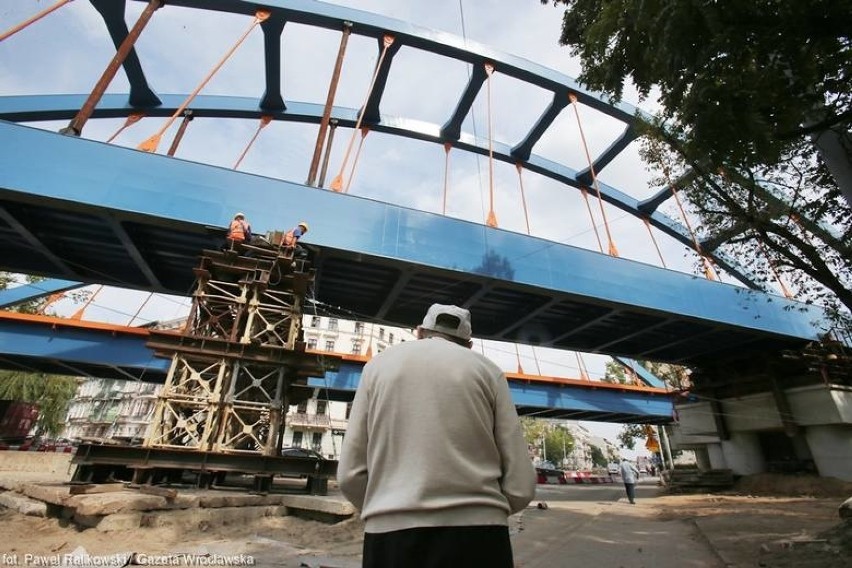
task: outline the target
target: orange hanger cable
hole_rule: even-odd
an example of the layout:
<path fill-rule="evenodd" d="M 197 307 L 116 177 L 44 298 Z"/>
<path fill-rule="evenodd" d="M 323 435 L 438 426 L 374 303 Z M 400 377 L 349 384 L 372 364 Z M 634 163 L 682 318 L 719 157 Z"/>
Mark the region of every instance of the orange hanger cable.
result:
<path fill-rule="evenodd" d="M 394 36 L 387 34 L 383 36 L 383 48 L 377 63 L 363 104 L 360 111 L 344 156 L 339 172 L 331 182 L 330 187 L 333 191 L 340 192 L 343 190 L 343 174 L 348 163 L 349 158 L 355 138 L 360 129 L 363 118 L 368 102 L 373 90 L 385 57 L 390 47 L 394 42 Z"/>
<path fill-rule="evenodd" d="M 597 196 L 608 241 L 609 254 L 618 258 L 619 255 L 612 236 L 605 211 L 599 185 L 594 167 L 580 118 L 578 107 L 578 101 L 577 96 L 573 93 L 569 93 L 569 99 L 574 109 L 580 135 L 587 160 L 589 165 L 589 169 Z"/>
<path fill-rule="evenodd" d="M 489 168 L 489 212 L 486 221 L 486 225 L 490 227 L 498 227 L 496 215 L 494 209 L 494 188 L 493 145 L 492 115 L 491 94 L 491 78 L 494 71 L 494 66 L 490 63 L 486 63 L 484 67 L 487 75 L 487 103 L 489 158 L 488 162 Z"/>
<path fill-rule="evenodd" d="M 136 149 L 148 152 L 156 152 L 161 139 L 165 132 L 183 112 L 199 93 L 245 40 L 257 25 L 268 19 L 272 13 L 265 10 L 258 10 L 252 22 L 249 27 L 239 39 L 226 53 L 196 88 L 179 107 L 160 130 L 155 134 L 140 144 Z"/>
<path fill-rule="evenodd" d="M 262 115 L 258 126 L 254 134 L 232 168 L 232 169 L 237 170 L 242 161 L 249 151 L 258 137 L 262 129 L 266 127 L 272 120 L 272 115 Z"/>
<path fill-rule="evenodd" d="M 39 20 L 61 7 L 69 3 L 74 0 L 59 0 L 57 3 L 41 11 L 24 21 L 10 28 L 1 34 L 0 35 L 0 41 L 4 40 Z"/>

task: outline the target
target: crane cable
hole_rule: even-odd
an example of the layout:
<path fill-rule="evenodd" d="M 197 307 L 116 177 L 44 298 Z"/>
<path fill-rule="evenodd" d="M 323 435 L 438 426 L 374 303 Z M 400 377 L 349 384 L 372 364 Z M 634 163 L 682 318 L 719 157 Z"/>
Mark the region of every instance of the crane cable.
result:
<path fill-rule="evenodd" d="M 20 23 L 10 28 L 1 34 L 0 35 L 0 41 L 2 41 L 13 35 L 65 5 L 74 0 L 59 0 L 57 3 L 41 11 Z"/>
<path fill-rule="evenodd" d="M 136 149 L 147 152 L 155 153 L 157 149 L 162 137 L 165 132 L 183 112 L 199 93 L 245 40 L 257 25 L 267 20 L 270 16 L 272 12 L 265 10 L 258 10 L 252 22 L 248 28 L 244 33 L 219 61 L 195 89 L 179 107 L 158 132 L 138 145 Z"/>
<path fill-rule="evenodd" d="M 366 111 L 367 105 L 372 93 L 384 60 L 389 49 L 396 39 L 391 35 L 387 34 L 383 36 L 383 48 L 374 70 L 368 90 L 363 104 L 359 113 L 348 144 L 338 173 L 333 179 L 329 187 L 336 192 L 343 192 L 343 175 L 349 159 L 355 138 L 360 129 L 363 118 Z"/>
<path fill-rule="evenodd" d="M 600 189 L 596 174 L 580 118 L 578 107 L 578 97 L 573 93 L 569 93 L 569 99 L 574 110 L 582 143 L 588 163 L 593 185 L 596 191 L 601 212 L 608 241 L 608 248 L 610 256 L 618 257 L 619 255 L 612 236 L 604 207 Z"/>
<path fill-rule="evenodd" d="M 254 134 L 232 168 L 233 170 L 237 170 L 242 161 L 257 139 L 262 129 L 266 127 L 271 122 L 273 117 L 270 115 L 262 115 L 258 126 Z"/>

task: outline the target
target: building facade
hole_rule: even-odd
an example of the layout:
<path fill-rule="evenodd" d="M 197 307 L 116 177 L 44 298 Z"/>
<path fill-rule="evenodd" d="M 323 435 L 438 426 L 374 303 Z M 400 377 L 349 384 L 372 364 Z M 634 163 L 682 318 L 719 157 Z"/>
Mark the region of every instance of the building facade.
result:
<path fill-rule="evenodd" d="M 78 440 L 112 440 L 125 443 L 138 444 L 145 439 L 146 431 L 151 420 L 161 386 L 156 384 L 95 378 L 82 381 L 75 398 L 70 402 L 63 437 Z M 398 343 L 415 339 L 413 330 L 323 316 L 303 316 L 304 338 L 310 350 L 370 356 Z M 299 405 L 291 405 L 286 415 L 283 445 L 310 448 L 331 459 L 338 458 L 351 404 L 313 398 Z M 179 322 L 169 322 L 170 329 L 180 327 Z"/>

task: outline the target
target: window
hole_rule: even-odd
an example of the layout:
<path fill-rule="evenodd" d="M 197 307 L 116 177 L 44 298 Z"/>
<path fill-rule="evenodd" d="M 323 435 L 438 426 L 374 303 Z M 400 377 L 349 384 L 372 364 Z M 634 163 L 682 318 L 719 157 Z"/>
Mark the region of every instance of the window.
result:
<path fill-rule="evenodd" d="M 353 403 L 349 401 L 346 405 L 345 418 L 347 421 L 350 417 L 351 412 Z"/>
<path fill-rule="evenodd" d="M 317 348 L 317 339 L 315 338 L 308 338 L 307 345 L 307 349 L 316 350 Z"/>
<path fill-rule="evenodd" d="M 388 342 L 391 344 L 395 343 L 394 342 L 394 335 L 393 333 L 389 333 L 389 337 Z"/>
<path fill-rule="evenodd" d="M 385 329 L 383 328 L 379 328 L 379 334 L 378 336 L 379 340 L 384 340 L 385 333 Z"/>
<path fill-rule="evenodd" d="M 322 433 L 318 432 L 314 432 L 312 436 L 312 448 L 313 450 L 321 453 L 322 445 Z"/>
<path fill-rule="evenodd" d="M 294 431 L 293 436 L 292 444 L 290 445 L 297 447 L 301 447 L 302 443 L 303 436 L 303 432 L 301 431 Z"/>
<path fill-rule="evenodd" d="M 337 331 L 338 329 L 338 319 L 336 318 L 331 318 L 329 319 L 328 330 L 331 331 Z"/>
<path fill-rule="evenodd" d="M 354 330 L 355 334 L 359 334 L 357 335 L 363 334 L 364 330 L 364 326 L 365 327 L 363 322 L 355 322 L 355 328 Z"/>
<path fill-rule="evenodd" d="M 318 328 L 320 326 L 321 318 L 322 317 L 317 316 L 313 316 L 311 320 L 311 322 L 310 327 L 314 328 Z"/>
<path fill-rule="evenodd" d="M 352 346 L 351 353 L 354 354 L 361 354 L 362 340 L 358 339 L 353 339 L 352 342 Z"/>
<path fill-rule="evenodd" d="M 307 401 L 305 401 L 300 403 L 297 407 L 297 413 L 301 413 L 303 414 L 307 412 Z"/>
<path fill-rule="evenodd" d="M 329 351 L 330 352 L 334 351 L 335 345 L 335 341 L 333 340 L 326 340 L 325 347 L 325 351 Z"/>
<path fill-rule="evenodd" d="M 327 411 L 327 402 L 323 400 L 319 400 L 317 401 L 316 410 L 316 414 L 319 415 L 325 415 Z"/>

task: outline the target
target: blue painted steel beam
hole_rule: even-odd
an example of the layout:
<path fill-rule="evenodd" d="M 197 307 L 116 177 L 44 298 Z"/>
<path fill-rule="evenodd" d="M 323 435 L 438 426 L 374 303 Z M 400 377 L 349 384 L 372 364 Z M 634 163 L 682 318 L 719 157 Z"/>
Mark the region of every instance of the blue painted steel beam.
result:
<path fill-rule="evenodd" d="M 448 141 L 461 150 L 488 156 L 490 148 L 469 135 L 457 132 L 477 93 L 466 91 L 451 120 L 443 127 L 421 121 L 385 116 L 376 124 L 369 125 L 375 131 L 440 144 Z M 320 123 L 323 107 L 317 104 L 290 102 L 286 103 L 286 112 L 267 112 L 260 109 L 256 99 L 241 97 L 211 96 L 198 96 L 193 102 L 192 109 L 195 117 L 213 117 L 257 119 L 264 114 L 271 114 L 277 120 L 313 123 Z M 29 95 L 23 96 L 0 97 L 0 119 L 23 122 L 72 118 L 85 99 L 85 95 Z M 650 224 L 689 248 L 694 248 L 694 243 L 687 229 L 678 222 L 653 209 L 645 210 L 648 201 L 641 202 L 606 183 L 598 183 L 603 200 L 636 217 L 648 220 Z M 583 173 L 533 154 L 522 163 L 526 169 L 577 189 L 587 186 L 579 180 Z M 735 260 L 722 253 L 709 253 L 716 263 L 744 284 L 755 289 L 761 289 L 760 279 L 747 267 L 740 266 Z M 124 117 L 139 110 L 127 105 L 122 95 L 105 95 L 92 116 L 96 118 Z M 171 116 L 185 99 L 186 95 L 162 95 L 163 106 L 144 110 L 148 116 L 163 117 Z M 511 148 L 505 144 L 494 141 L 492 145 L 493 158 L 514 165 L 518 163 L 519 157 L 512 154 L 520 147 Z M 352 128 L 357 122 L 357 109 L 335 107 L 331 114 L 341 126 Z M 626 132 L 613 145 L 627 144 L 630 133 Z M 600 160 L 608 160 L 615 157 L 605 152 Z M 471 78 L 470 90 L 478 76 L 474 73 Z M 535 135 L 535 126 L 530 134 Z"/>
<path fill-rule="evenodd" d="M 108 330 L 100 330 L 63 326 L 53 326 L 48 323 L 22 322 L 0 318 L 0 365 L 7 369 L 40 371 L 49 373 L 68 374 L 71 369 L 84 376 L 138 380 L 162 383 L 171 361 L 157 357 L 145 346 L 146 336 L 116 333 Z"/>
<path fill-rule="evenodd" d="M 147 337 L 142 334 L 74 326 L 53 325 L 48 321 L 15 321 L 0 317 L 0 366 L 10 369 L 47 372 L 76 373 L 86 376 L 132 380 L 163 384 L 171 360 L 158 357 L 145 345 Z M 509 381 L 513 400 L 521 413 L 548 411 L 552 413 L 582 413 L 592 419 L 609 419 L 618 415 L 625 420 L 641 422 L 667 422 L 672 419 L 673 399 L 663 394 L 616 390 L 574 385 Z M 327 372 L 325 377 L 308 379 L 308 388 L 347 392 L 335 394 L 337 399 L 350 399 L 360 380 L 363 363 L 342 361 L 338 370 Z"/>
<path fill-rule="evenodd" d="M 265 63 L 265 82 L 266 88 L 259 104 L 260 109 L 267 111 L 285 111 L 286 107 L 281 92 L 281 71 L 282 67 L 281 44 L 281 35 L 287 20 L 280 17 L 273 16 L 261 23 L 264 39 Z"/>
<path fill-rule="evenodd" d="M 5 308 L 36 299 L 52 294 L 74 289 L 85 286 L 85 284 L 75 281 L 60 279 L 47 279 L 34 283 L 28 283 L 3 290 L 0 290 L 0 308 Z"/>
<path fill-rule="evenodd" d="M 673 414 L 673 402 L 671 396 L 633 390 L 617 391 L 601 388 L 583 387 L 567 384 L 560 385 L 509 379 L 509 386 L 513 401 L 521 414 L 530 414 L 541 415 L 549 410 L 548 416 L 556 416 L 559 411 L 597 416 L 599 420 L 619 415 L 631 417 L 631 421 L 662 422 L 670 422 Z M 319 389 L 354 392 L 360 379 L 361 370 L 358 364 L 343 362 L 338 371 L 328 371 L 325 377 L 308 379 L 308 386 Z"/>
<path fill-rule="evenodd" d="M 161 104 L 160 100 L 149 86 L 136 51 L 135 47 L 130 50 L 123 64 L 130 86 L 129 101 L 131 105 L 142 107 L 155 106 Z M 129 34 L 129 30 L 125 21 L 125 0 L 89 0 L 95 8 L 101 14 L 106 24 L 108 31 L 117 50 Z"/>
<path fill-rule="evenodd" d="M 311 243 L 326 249 L 388 262 L 398 267 L 425 267 L 464 275 L 466 281 L 510 285 L 514 290 L 555 296 L 618 309 L 644 312 L 649 317 L 674 317 L 708 324 L 807 340 L 817 339 L 826 321 L 818 308 L 761 293 L 549 241 L 380 202 L 109 145 L 61 136 L 40 130 L 0 122 L 0 188 L 32 199 L 53 198 L 94 213 L 100 209 L 130 212 L 163 227 L 179 221 L 200 226 L 225 226 L 234 210 L 245 210 L 256 227 L 281 228 L 281 220 L 294 217 L 294 204 L 298 204 L 298 217 L 311 219 Z"/>

